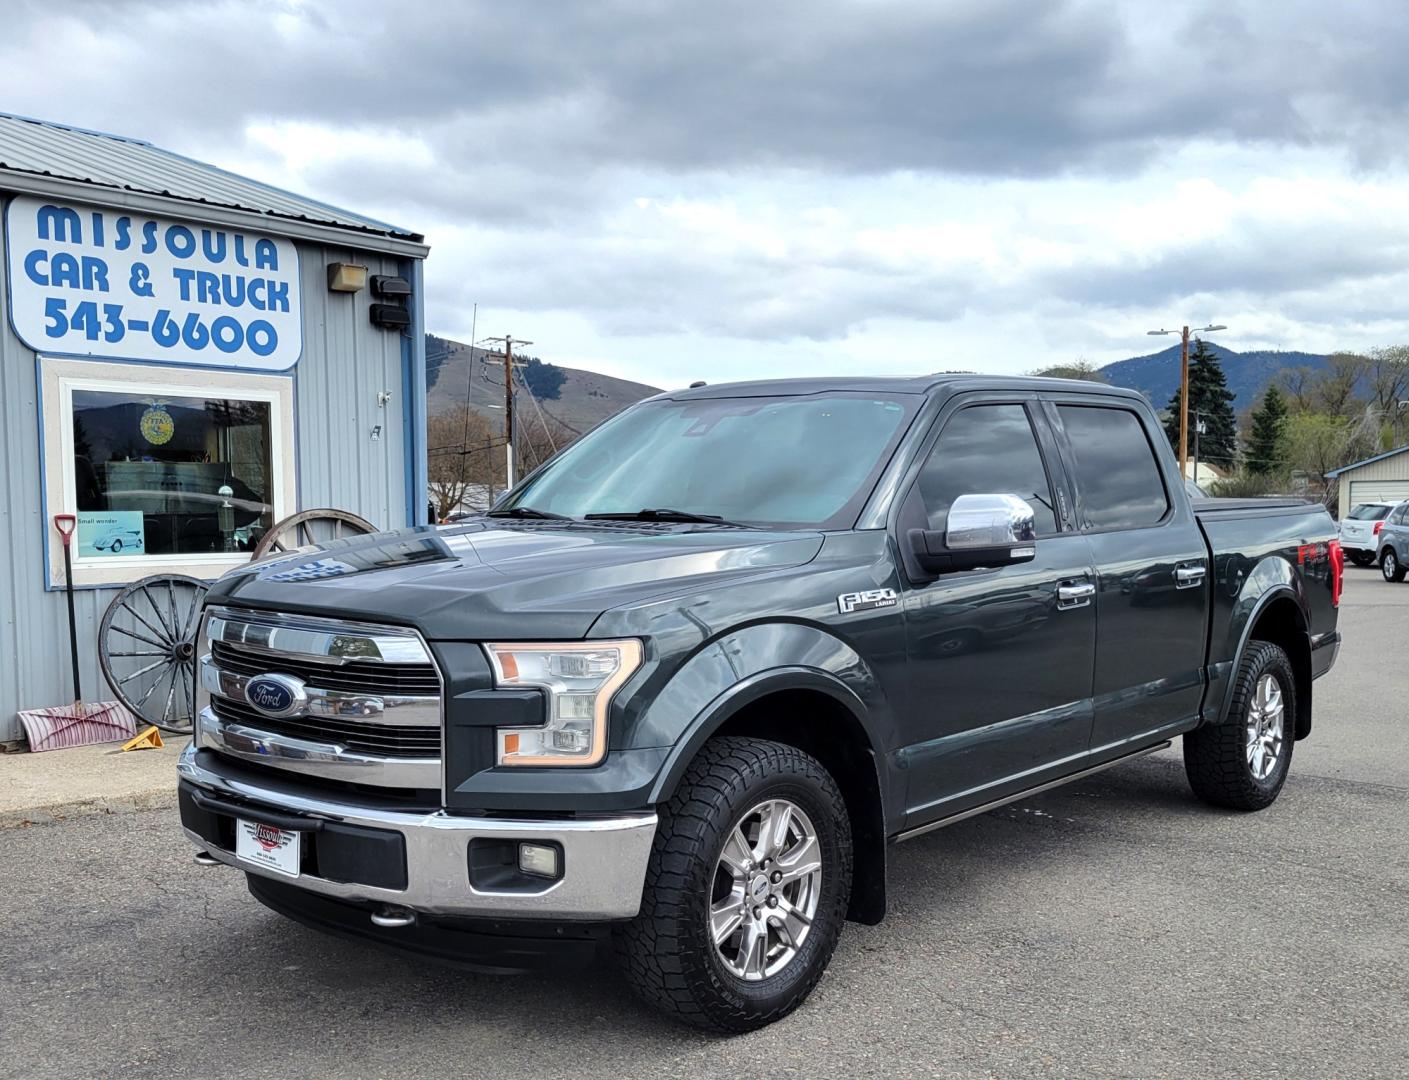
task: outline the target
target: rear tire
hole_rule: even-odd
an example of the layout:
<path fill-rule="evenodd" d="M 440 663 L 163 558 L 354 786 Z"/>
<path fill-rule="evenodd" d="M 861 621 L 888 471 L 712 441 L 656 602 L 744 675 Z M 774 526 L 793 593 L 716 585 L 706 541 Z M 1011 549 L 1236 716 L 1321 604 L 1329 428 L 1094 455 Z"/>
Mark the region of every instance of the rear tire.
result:
<path fill-rule="evenodd" d="M 708 742 L 689 767 L 673 798 L 661 808 L 640 913 L 615 936 L 618 959 L 635 992 L 668 1015 L 702 1029 L 733 1033 L 756 1030 L 787 1015 L 808 996 L 824 973 L 842 930 L 850 894 L 852 862 L 850 823 L 842 795 L 832 777 L 817 760 L 789 744 L 726 736 Z M 779 822 L 784 839 L 769 848 L 764 823 Z M 802 871 L 817 862 L 816 876 Z"/>
<path fill-rule="evenodd" d="M 1374 556 L 1372 553 L 1359 551 L 1351 551 L 1347 553 L 1351 561 L 1357 566 L 1366 567 L 1374 564 Z"/>
<path fill-rule="evenodd" d="M 1187 778 L 1197 797 L 1212 805 L 1245 811 L 1262 810 L 1275 801 L 1287 778 L 1294 744 L 1296 708 L 1295 678 L 1289 658 L 1279 646 L 1265 641 L 1251 641 L 1238 669 L 1230 711 L 1224 722 L 1203 726 L 1184 735 L 1184 755 Z"/>
<path fill-rule="evenodd" d="M 1381 552 L 1380 563 L 1383 578 L 1389 582 L 1402 582 L 1406 575 L 1406 568 L 1399 559 L 1394 548 L 1387 547 Z"/>

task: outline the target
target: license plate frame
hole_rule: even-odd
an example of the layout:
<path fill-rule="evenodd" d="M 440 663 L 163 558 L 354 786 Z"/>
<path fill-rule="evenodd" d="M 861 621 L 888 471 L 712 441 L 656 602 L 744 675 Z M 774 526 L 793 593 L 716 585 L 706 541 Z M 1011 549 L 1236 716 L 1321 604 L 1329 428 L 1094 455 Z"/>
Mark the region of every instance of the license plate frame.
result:
<path fill-rule="evenodd" d="M 235 818 L 236 836 L 235 854 L 238 861 L 290 878 L 298 879 L 302 850 L 302 834 L 297 831 L 280 828 L 249 819 Z"/>

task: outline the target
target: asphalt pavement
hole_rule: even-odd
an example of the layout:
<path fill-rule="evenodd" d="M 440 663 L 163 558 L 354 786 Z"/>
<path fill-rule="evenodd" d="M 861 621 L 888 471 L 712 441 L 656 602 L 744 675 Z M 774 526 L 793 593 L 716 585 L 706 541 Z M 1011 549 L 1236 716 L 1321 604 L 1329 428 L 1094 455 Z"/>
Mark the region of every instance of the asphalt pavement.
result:
<path fill-rule="evenodd" d="M 1409 585 L 1386 585 L 1375 571 L 1351 568 L 1341 622 L 1346 641 L 1336 670 L 1318 684 L 1314 736 L 1296 746 L 1290 782 L 1274 808 L 1249 816 L 1211 810 L 1192 800 L 1176 753 L 1170 750 L 891 849 L 891 914 L 879 928 L 848 926 L 827 977 L 799 1013 L 763 1031 L 734 1039 L 701 1035 L 655 1017 L 606 965 L 577 976 L 490 977 L 458 973 L 335 939 L 282 920 L 252 901 L 237 873 L 194 866 L 171 809 L 138 811 L 0 831 L 0 1078 L 279 1077 L 716 1077 L 880 1075 L 966 1077 L 1405 1077 L 1409 1048 Z"/>

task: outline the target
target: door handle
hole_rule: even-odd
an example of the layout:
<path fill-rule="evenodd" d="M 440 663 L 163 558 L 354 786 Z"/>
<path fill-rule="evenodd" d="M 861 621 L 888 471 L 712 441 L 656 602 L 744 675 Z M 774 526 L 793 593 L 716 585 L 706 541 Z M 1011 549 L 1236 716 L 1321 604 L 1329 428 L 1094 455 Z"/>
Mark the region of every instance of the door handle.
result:
<path fill-rule="evenodd" d="M 1058 603 L 1058 608 L 1064 610 L 1088 606 L 1096 592 L 1096 584 L 1089 582 L 1060 584 L 1057 591 Z"/>
<path fill-rule="evenodd" d="M 1194 587 L 1200 584 L 1206 576 L 1206 568 L 1204 564 L 1192 564 L 1175 567 L 1176 588 L 1180 589 Z"/>

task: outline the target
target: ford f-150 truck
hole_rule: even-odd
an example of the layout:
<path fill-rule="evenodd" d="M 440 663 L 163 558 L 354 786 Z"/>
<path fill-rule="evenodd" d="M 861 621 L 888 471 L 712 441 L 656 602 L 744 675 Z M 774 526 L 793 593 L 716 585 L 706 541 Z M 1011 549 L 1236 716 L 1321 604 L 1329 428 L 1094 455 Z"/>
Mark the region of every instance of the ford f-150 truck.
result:
<path fill-rule="evenodd" d="M 882 919 L 891 844 L 1181 741 L 1193 793 L 1217 807 L 1259 811 L 1277 799 L 1298 741 L 1312 732 L 1313 681 L 1335 661 L 1342 561 L 1334 523 L 1322 508 L 1297 501 L 1190 500 L 1152 408 L 1136 393 L 1065 380 L 946 375 L 920 378 L 774 381 L 669 391 L 625 410 L 529 475 L 480 520 L 340 540 L 249 565 L 218 581 L 203 610 L 197 730 L 179 765 L 181 820 L 201 862 L 240 869 L 259 902 L 313 926 L 500 971 L 586 958 L 610 941 L 640 994 L 684 1021 L 726 1032 L 754 1029 L 792 1011 L 819 981 L 846 922 Z"/>

